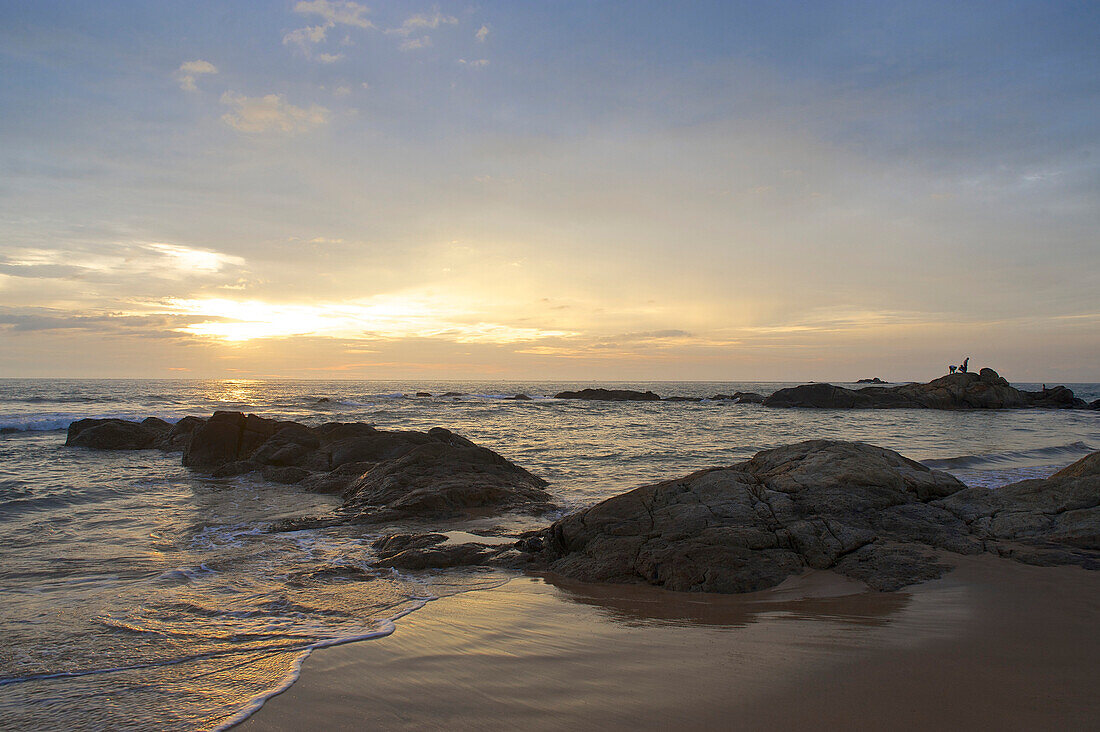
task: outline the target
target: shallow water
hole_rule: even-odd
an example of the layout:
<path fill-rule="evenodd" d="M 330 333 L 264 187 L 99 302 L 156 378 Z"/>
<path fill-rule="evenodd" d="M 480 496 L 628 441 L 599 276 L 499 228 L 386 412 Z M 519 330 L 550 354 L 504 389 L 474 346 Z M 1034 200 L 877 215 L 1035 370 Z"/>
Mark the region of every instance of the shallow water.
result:
<path fill-rule="evenodd" d="M 270 530 L 279 519 L 332 512 L 339 501 L 246 477 L 226 480 L 207 479 L 181 467 L 179 455 L 149 451 L 114 453 L 63 447 L 65 425 L 78 418 L 205 415 L 222 408 L 314 423 L 363 420 L 384 428 L 420 429 L 443 425 L 491 448 L 546 479 L 562 512 L 645 483 L 747 458 L 759 450 L 815 437 L 860 440 L 897 450 L 973 484 L 994 486 L 1028 477 L 1042 477 L 1100 447 L 1100 413 L 1091 411 L 784 410 L 716 402 L 609 403 L 556 400 L 549 395 L 589 384 L 430 382 L 0 380 L 0 428 L 22 430 L 0 435 L 0 609 L 6 643 L 0 650 L 0 728 L 167 729 L 215 728 L 230 722 L 291 679 L 308 648 L 388 633 L 393 619 L 436 597 L 497 584 L 506 577 L 501 573 L 464 572 L 408 577 L 372 566 L 371 534 L 347 527 L 288 532 Z M 770 393 L 783 383 L 662 383 L 603 384 L 609 388 L 651 389 L 660 395 L 707 396 L 741 390 Z M 1100 398 L 1100 384 L 1070 385 L 1084 399 Z M 416 392 L 463 392 L 461 397 L 415 397 Z M 506 400 L 517 392 L 536 397 L 529 401 Z"/>

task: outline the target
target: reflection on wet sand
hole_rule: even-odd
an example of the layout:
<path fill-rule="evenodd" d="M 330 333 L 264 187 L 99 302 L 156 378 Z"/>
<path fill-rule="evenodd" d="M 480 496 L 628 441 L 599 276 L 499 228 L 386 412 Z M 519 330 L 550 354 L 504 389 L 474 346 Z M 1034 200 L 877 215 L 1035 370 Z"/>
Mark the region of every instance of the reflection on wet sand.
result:
<path fill-rule="evenodd" d="M 584 583 L 548 573 L 537 575 L 547 584 L 560 590 L 564 599 L 596 608 L 602 616 L 614 622 L 636 627 L 653 626 L 687 626 L 694 625 L 741 628 L 765 619 L 828 620 L 863 626 L 884 626 L 911 604 L 912 596 L 909 592 L 886 593 L 868 591 L 864 584 L 827 572 L 813 572 L 792 579 L 773 589 L 740 595 L 671 592 L 652 586 Z"/>

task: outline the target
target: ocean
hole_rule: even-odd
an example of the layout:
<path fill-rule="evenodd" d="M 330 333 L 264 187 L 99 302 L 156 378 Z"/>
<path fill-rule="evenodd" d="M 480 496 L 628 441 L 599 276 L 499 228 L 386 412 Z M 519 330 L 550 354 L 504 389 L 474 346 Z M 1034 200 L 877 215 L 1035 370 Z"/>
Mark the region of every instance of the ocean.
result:
<path fill-rule="evenodd" d="M 283 519 L 329 514 L 340 499 L 261 481 L 255 474 L 215 480 L 181 467 L 179 453 L 99 451 L 64 447 L 66 425 L 77 419 L 207 416 L 216 410 L 236 410 L 310 423 L 363 421 L 389 430 L 446 427 L 504 455 L 547 481 L 557 508 L 545 516 L 492 518 L 464 528 L 521 531 L 639 485 L 745 459 L 760 450 L 814 438 L 858 440 L 886 447 L 975 485 L 995 487 L 1024 478 L 1044 477 L 1100 447 L 1100 412 L 1073 410 L 946 411 L 776 409 L 720 402 L 589 402 L 551 398 L 558 391 L 594 386 L 651 390 L 663 396 L 709 396 L 747 390 L 766 394 L 790 384 L 753 382 L 555 383 L 547 382 L 78 380 L 0 379 L 0 669 L 0 729 L 221 729 L 241 720 L 296 678 L 300 665 L 312 648 L 385 637 L 404 615 L 453 595 L 501 585 L 515 575 L 499 570 L 469 570 L 407 575 L 374 566 L 370 544 L 377 530 L 346 526 L 294 531 L 278 531 Z M 1066 384 L 1088 402 L 1100 397 L 1100 384 Z"/>

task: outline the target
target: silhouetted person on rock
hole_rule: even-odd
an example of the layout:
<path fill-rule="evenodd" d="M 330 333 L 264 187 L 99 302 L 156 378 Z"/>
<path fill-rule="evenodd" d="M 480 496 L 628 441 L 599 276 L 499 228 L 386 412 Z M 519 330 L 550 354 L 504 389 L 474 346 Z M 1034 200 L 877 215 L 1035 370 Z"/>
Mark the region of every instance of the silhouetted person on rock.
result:
<path fill-rule="evenodd" d="M 962 374 L 967 372 L 969 357 L 966 357 L 963 362 L 959 367 L 959 370 Z"/>
<path fill-rule="evenodd" d="M 954 365 L 950 365 L 949 368 L 949 373 L 952 374 L 956 373 L 958 367 Z"/>

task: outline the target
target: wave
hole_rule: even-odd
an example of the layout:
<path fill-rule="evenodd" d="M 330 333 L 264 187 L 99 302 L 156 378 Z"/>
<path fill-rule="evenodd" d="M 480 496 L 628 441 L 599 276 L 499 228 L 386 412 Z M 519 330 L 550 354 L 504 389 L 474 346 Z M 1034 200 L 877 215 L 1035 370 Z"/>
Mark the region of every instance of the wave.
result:
<path fill-rule="evenodd" d="M 86 418 L 103 419 L 118 419 L 132 421 L 140 421 L 150 416 L 158 417 L 169 423 L 176 423 L 186 415 L 172 414 L 145 414 L 121 413 L 77 414 L 68 413 L 58 414 L 41 413 L 33 414 L 0 416 L 0 430 L 7 432 L 35 432 L 65 430 L 73 422 Z"/>
<path fill-rule="evenodd" d="M 944 470 L 973 469 L 993 469 L 1014 466 L 1024 467 L 1039 462 L 1051 463 L 1064 461 L 1069 458 L 1082 457 L 1094 451 L 1092 447 L 1081 441 L 1061 445 L 978 455 L 966 455 L 940 459 L 922 460 L 922 464 L 930 468 Z"/>

